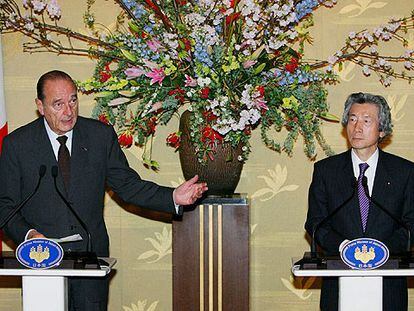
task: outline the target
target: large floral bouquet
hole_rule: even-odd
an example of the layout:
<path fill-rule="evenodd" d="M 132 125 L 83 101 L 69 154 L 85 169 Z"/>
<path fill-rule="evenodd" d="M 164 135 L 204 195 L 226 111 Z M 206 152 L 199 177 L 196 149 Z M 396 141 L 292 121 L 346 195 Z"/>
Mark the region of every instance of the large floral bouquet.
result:
<path fill-rule="evenodd" d="M 337 82 L 333 67 L 345 61 L 352 61 L 361 66 L 365 76 L 375 72 L 384 85 L 388 85 L 392 78 L 413 79 L 407 72 L 412 69 L 413 51 L 405 48 L 398 56 L 381 56 L 376 47 L 379 42 L 397 39 L 405 46 L 403 34 L 412 29 L 413 17 L 395 20 L 372 31 L 365 30 L 350 34 L 344 46 L 325 61 L 309 61 L 304 56 L 305 44 L 312 42 L 308 29 L 313 25 L 312 11 L 321 6 L 332 6 L 334 1 L 316 0 L 279 0 L 275 1 L 255 0 L 121 0 L 117 1 L 123 11 L 118 17 L 116 30 L 112 32 L 98 27 L 92 10 L 93 0 L 88 0 L 84 20 L 93 35 L 87 36 L 56 25 L 61 13 L 56 0 L 23 0 L 23 6 L 29 14 L 23 16 L 14 1 L 0 1 L 2 8 L 2 31 L 19 31 L 32 38 L 32 42 L 25 45 L 26 51 L 46 50 L 57 53 L 93 56 L 98 61 L 92 78 L 78 83 L 81 91 L 94 94 L 96 99 L 95 117 L 116 127 L 121 145 L 130 146 L 134 144 L 151 147 L 144 151 L 144 164 L 157 169 L 159 164 L 152 159 L 152 142 L 158 126 L 167 124 L 177 113 L 187 110 L 191 112 L 191 139 L 201 163 L 214 158 L 214 152 L 219 144 L 229 144 L 235 148 L 241 144 L 243 153 L 238 160 L 245 161 L 250 151 L 249 139 L 253 130 L 260 127 L 261 137 L 266 146 L 279 152 L 292 153 L 293 145 L 299 135 L 303 136 L 305 153 L 311 158 L 315 156 L 316 142 L 328 153 L 332 152 L 323 139 L 320 128 L 321 119 L 335 120 L 328 112 L 327 95 L 324 84 Z M 177 131 L 167 136 L 167 144 L 179 149 L 181 132 Z M 87 48 L 73 46 L 73 39 L 87 43 Z M 67 37 L 69 44 L 65 44 L 52 35 Z M 47 15 L 56 23 L 45 22 Z M 393 64 L 402 64 L 403 68 L 394 68 Z"/>

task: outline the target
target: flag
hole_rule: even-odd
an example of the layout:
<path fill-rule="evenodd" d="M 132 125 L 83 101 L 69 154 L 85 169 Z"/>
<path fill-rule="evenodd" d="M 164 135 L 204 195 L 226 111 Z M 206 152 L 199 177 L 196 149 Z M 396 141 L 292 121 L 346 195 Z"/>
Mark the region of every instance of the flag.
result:
<path fill-rule="evenodd" d="M 3 139 L 7 134 L 8 133 L 8 129 L 6 117 L 5 105 L 4 100 L 1 99 L 1 94 L 2 92 L 0 90 L 0 153 L 2 148 L 2 143 Z M 2 88 L 2 84 L 0 87 L 1 88 Z"/>
<path fill-rule="evenodd" d="M 6 111 L 5 104 L 4 89 L 3 68 L 2 48 L 1 39 L 1 35 L 0 38 L 0 152 L 1 154 L 2 144 L 3 139 L 7 134 L 8 130 L 7 125 Z M 0 254 L 2 250 L 2 232 L 0 229 Z"/>

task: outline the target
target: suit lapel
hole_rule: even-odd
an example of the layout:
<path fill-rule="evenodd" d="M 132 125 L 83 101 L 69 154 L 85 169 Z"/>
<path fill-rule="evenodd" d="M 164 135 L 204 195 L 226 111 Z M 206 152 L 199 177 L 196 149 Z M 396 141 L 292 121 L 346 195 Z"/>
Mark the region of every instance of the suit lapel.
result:
<path fill-rule="evenodd" d="M 69 195 L 76 193 L 76 188 L 81 182 L 85 171 L 88 166 L 89 160 L 89 144 L 88 133 L 78 124 L 82 122 L 79 118 L 74 128 L 72 141 L 71 164 L 71 179 L 70 184 Z"/>
<path fill-rule="evenodd" d="M 373 186 L 372 197 L 381 204 L 386 207 L 387 203 L 384 201 L 389 195 L 389 189 L 388 185 L 390 180 L 386 164 L 384 158 L 383 152 L 379 149 L 379 157 Z M 381 213 L 379 208 L 371 205 L 368 216 L 366 232 L 369 233 L 375 227 L 376 219 Z"/>
<path fill-rule="evenodd" d="M 38 159 L 39 159 L 39 163 L 47 165 L 47 164 L 58 165 L 54 154 L 53 149 L 46 131 L 44 124 L 44 118 L 39 118 L 35 125 L 34 131 L 35 131 L 34 139 L 34 143 L 32 148 L 32 152 L 37 155 Z"/>

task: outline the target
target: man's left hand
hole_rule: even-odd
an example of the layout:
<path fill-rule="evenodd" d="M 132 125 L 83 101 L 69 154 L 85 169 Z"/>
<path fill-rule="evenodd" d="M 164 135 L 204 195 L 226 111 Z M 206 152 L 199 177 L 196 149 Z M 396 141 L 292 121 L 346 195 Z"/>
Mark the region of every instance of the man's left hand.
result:
<path fill-rule="evenodd" d="M 190 205 L 195 203 L 197 199 L 201 198 L 204 192 L 208 190 L 207 184 L 205 182 L 197 183 L 198 179 L 198 175 L 195 175 L 194 177 L 187 181 L 183 183 L 174 190 L 173 195 L 173 199 L 175 204 L 180 205 Z"/>

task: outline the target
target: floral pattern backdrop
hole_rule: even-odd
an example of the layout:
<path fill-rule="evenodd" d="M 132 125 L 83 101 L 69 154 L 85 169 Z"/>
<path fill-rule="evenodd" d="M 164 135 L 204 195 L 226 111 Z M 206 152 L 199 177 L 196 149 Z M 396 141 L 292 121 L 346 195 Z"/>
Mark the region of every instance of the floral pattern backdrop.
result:
<path fill-rule="evenodd" d="M 303 146 L 300 142 L 294 148 L 292 157 L 275 153 L 264 146 L 258 132 L 253 132 L 250 142 L 252 151 L 244 167 L 237 192 L 248 194 L 251 200 L 251 260 L 250 285 L 251 311 L 283 310 L 318 310 L 320 282 L 315 278 L 293 279 L 290 270 L 293 257 L 300 257 L 309 246 L 303 227 L 307 208 L 307 192 L 314 164 L 302 153 Z M 107 193 L 105 216 L 111 239 L 111 255 L 119 259 L 111 283 L 109 310 L 136 311 L 172 310 L 171 224 L 146 218 L 145 212 L 135 207 L 121 205 L 112 194 Z M 79 80 L 86 80 L 94 69 L 94 62 L 88 59 L 47 54 L 29 54 L 21 52 L 21 46 L 25 39 L 19 33 L 2 37 L 4 64 L 6 104 L 10 129 L 14 129 L 36 118 L 34 100 L 36 79 L 47 70 L 58 68 L 66 71 Z M 345 38 L 352 32 L 367 28 L 371 29 L 393 17 L 407 16 L 414 7 L 412 1 L 342 0 L 331 9 L 317 10 L 314 19 L 315 24 L 311 30 L 314 45 L 306 50 L 308 58 L 327 59 L 341 47 Z M 353 63 L 346 63 L 338 74 L 340 85 L 328 86 L 330 113 L 340 116 L 343 103 L 349 92 L 364 91 L 383 94 L 393 109 L 394 135 L 383 148 L 414 161 L 414 131 L 412 102 L 414 98 L 414 91 L 411 85 L 398 80 L 386 88 L 379 84 L 376 77 L 365 77 L 358 66 Z M 153 154 L 162 164 L 162 168 L 158 173 L 145 169 L 142 164 L 142 149 L 134 147 L 125 151 L 130 163 L 143 177 L 166 185 L 177 186 L 183 179 L 177 154 L 166 146 L 163 140 L 168 134 L 177 130 L 178 122 L 173 120 L 167 127 L 159 129 L 159 144 L 154 145 Z M 0 310 L 21 310 L 19 282 L 10 278 L 0 278 Z M 82 22 L 85 2 L 81 0 L 60 1 L 64 14 L 62 22 L 73 29 L 87 34 Z M 341 127 L 338 123 L 324 123 L 322 130 L 327 141 L 335 152 L 340 152 L 348 148 Z M 99 0 L 98 13 L 105 19 L 101 21 L 110 28 L 119 8 L 111 1 Z M 80 107 L 82 115 L 91 116 L 94 105 L 93 98 L 82 94 Z M 409 303 L 410 310 L 414 310 L 414 291 L 410 289 Z M 325 153 L 319 148 L 317 152 L 317 160 L 326 157 Z M 414 37 L 409 37 L 408 48 L 414 49 Z M 393 45 L 384 48 L 393 51 Z"/>

